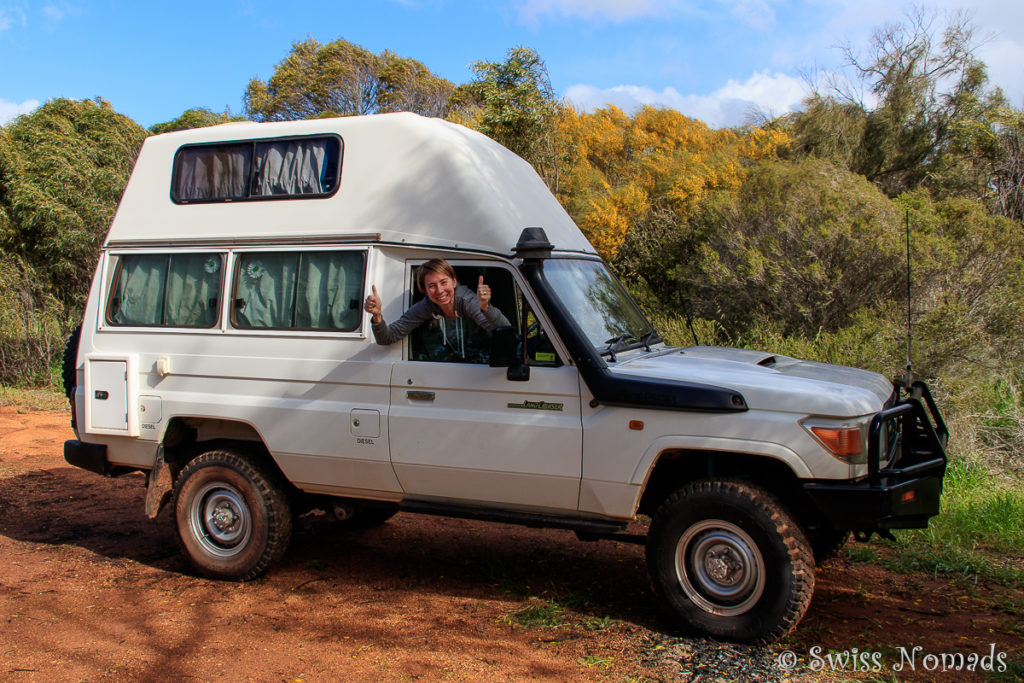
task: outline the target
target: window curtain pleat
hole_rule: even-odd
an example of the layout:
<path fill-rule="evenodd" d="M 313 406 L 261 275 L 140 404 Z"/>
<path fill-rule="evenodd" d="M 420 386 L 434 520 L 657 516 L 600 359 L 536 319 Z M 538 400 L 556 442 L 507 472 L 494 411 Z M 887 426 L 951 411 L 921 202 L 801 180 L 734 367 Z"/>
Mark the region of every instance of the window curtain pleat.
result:
<path fill-rule="evenodd" d="M 161 306 L 163 301 L 168 263 L 168 255 L 127 255 L 121 257 L 122 263 L 120 274 L 115 286 L 114 297 L 117 302 L 116 310 L 112 311 L 111 321 L 115 324 L 124 325 L 157 325 L 161 323 Z"/>
<path fill-rule="evenodd" d="M 124 255 L 120 257 L 121 266 L 114 287 L 113 298 L 117 301 L 116 310 L 111 310 L 111 322 L 116 325 L 211 327 L 216 323 L 220 286 L 221 256 L 216 254 L 203 253 L 176 255 Z"/>
<path fill-rule="evenodd" d="M 299 280 L 298 310 L 296 318 L 296 327 L 314 329 L 354 329 L 358 324 L 361 310 L 357 304 L 361 295 L 362 254 L 357 252 L 340 252 L 336 253 L 312 253 L 304 255 Z"/>
<path fill-rule="evenodd" d="M 322 141 L 284 141 L 259 145 L 257 164 L 255 196 L 318 194 L 323 192 L 322 178 L 325 171 L 325 160 L 327 156 L 326 143 Z"/>
<path fill-rule="evenodd" d="M 265 254 L 244 255 L 240 264 L 238 277 L 237 296 L 243 299 L 245 303 L 241 310 L 241 326 L 259 328 L 286 328 L 291 326 L 293 313 L 297 254 Z"/>
<path fill-rule="evenodd" d="M 183 149 L 180 153 L 175 181 L 175 196 L 180 200 L 196 200 L 220 198 L 240 198 L 246 196 L 251 152 L 251 145 L 235 145 L 230 147 L 204 147 Z"/>
<path fill-rule="evenodd" d="M 171 257 L 167 281 L 163 324 L 169 326 L 200 327 L 212 327 L 216 321 L 217 304 L 220 278 L 219 270 L 220 258 L 207 255 L 183 255 Z"/>
<path fill-rule="evenodd" d="M 360 252 L 299 253 L 297 254 L 273 254 L 269 253 L 247 254 L 240 257 L 236 295 L 245 302 L 234 319 L 237 327 L 351 330 L 359 326 L 361 289 L 364 255 Z"/>

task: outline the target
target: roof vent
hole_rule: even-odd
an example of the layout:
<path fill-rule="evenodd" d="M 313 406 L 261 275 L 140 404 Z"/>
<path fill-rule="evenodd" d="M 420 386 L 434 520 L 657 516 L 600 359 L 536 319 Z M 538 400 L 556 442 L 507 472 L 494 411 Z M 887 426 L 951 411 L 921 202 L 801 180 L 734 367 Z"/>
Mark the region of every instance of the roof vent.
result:
<path fill-rule="evenodd" d="M 549 257 L 554 247 L 549 241 L 543 228 L 537 227 L 528 227 L 523 229 L 519 239 L 513 251 L 519 257 L 523 259 L 540 259 Z"/>

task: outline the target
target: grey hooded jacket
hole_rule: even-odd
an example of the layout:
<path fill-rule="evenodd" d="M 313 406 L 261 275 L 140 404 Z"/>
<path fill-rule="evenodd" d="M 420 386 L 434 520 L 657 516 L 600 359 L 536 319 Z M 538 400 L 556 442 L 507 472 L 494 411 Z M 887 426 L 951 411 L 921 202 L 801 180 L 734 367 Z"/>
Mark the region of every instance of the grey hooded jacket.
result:
<path fill-rule="evenodd" d="M 441 309 L 426 297 L 411 306 L 395 323 L 388 325 L 382 318 L 381 322 L 372 324 L 373 333 L 377 344 L 388 345 L 400 340 L 421 324 L 430 320 L 443 317 Z M 510 325 L 507 319 L 496 306 L 490 305 L 487 311 L 482 311 L 475 292 L 463 285 L 458 284 L 454 293 L 455 313 L 457 317 L 469 318 L 487 331 Z"/>

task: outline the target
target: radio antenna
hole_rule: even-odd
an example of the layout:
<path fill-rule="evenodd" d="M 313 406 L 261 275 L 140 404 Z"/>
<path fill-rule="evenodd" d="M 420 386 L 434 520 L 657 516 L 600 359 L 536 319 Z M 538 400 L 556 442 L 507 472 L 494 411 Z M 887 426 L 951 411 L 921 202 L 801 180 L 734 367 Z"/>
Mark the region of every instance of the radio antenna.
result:
<path fill-rule="evenodd" d="M 906 367 L 904 380 L 906 389 L 909 393 L 913 381 L 911 359 L 911 343 L 912 335 L 911 330 L 912 320 L 911 275 L 910 232 L 909 209 L 906 210 L 906 251 L 907 273 L 907 314 Z"/>
<path fill-rule="evenodd" d="M 685 296 L 680 295 L 680 299 L 688 327 L 693 337 L 695 346 L 700 346 L 700 344 L 692 320 L 687 302 Z"/>

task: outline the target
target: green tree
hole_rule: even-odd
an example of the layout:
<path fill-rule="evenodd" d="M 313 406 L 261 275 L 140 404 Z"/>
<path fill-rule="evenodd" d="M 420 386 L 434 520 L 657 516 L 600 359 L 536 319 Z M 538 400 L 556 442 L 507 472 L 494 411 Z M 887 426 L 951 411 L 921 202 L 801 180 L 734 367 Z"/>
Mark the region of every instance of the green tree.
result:
<path fill-rule="evenodd" d="M 403 58 L 389 51 L 379 55 L 340 38 L 325 45 L 311 38 L 294 43 L 288 56 L 277 65 L 268 82 L 254 77 L 250 82 L 244 96 L 245 109 L 249 117 L 257 121 L 274 121 L 336 116 L 371 114 L 392 111 L 411 111 L 430 116 L 442 115 L 447 112 L 449 98 L 454 89 L 453 84 L 433 74 L 417 60 Z"/>
<path fill-rule="evenodd" d="M 173 120 L 156 124 L 150 127 L 148 132 L 153 135 L 182 130 L 207 127 L 235 121 L 244 121 L 245 117 L 232 115 L 229 109 L 221 113 L 215 112 L 207 108 L 191 108 L 184 111 L 180 116 Z"/>
<path fill-rule="evenodd" d="M 464 87 L 458 98 L 470 108 L 470 125 L 503 145 L 534 165 L 551 187 L 556 184 L 555 174 L 557 167 L 558 151 L 554 122 L 562 108 L 555 96 L 545 64 L 536 51 L 526 47 L 516 47 L 509 50 L 503 62 L 478 61 L 471 66 L 476 78 Z"/>
<path fill-rule="evenodd" d="M 50 283 L 44 282 L 33 268 L 20 259 L 0 250 L 0 324 L 0 383 L 22 385 L 46 384 L 50 381 L 49 370 L 61 356 L 67 330 L 74 324 L 68 316 L 65 307 L 50 292 Z"/>
<path fill-rule="evenodd" d="M 998 213 L 1014 221 L 1020 226 L 1024 225 L 1024 112 L 1007 108 L 1004 121 L 996 132 L 997 149 L 992 176 L 993 193 Z"/>
<path fill-rule="evenodd" d="M 982 371 L 1019 382 L 1024 358 L 1024 236 L 1017 225 L 1004 217 L 991 215 L 982 202 L 961 198 L 932 199 L 927 192 L 920 190 L 901 196 L 895 203 L 900 212 L 909 217 L 912 232 L 914 328 L 916 338 L 927 342 L 916 345 L 915 363 L 927 373 L 966 376 Z"/>
<path fill-rule="evenodd" d="M 737 191 L 719 191 L 710 195 L 686 221 L 664 207 L 651 213 L 624 248 L 621 258 L 628 260 L 639 281 L 665 304 L 676 308 L 683 302 L 696 317 L 718 321 L 735 337 L 760 319 L 770 319 L 786 334 L 814 335 L 820 329 L 835 330 L 849 324 L 851 315 L 860 308 L 891 297 L 903 280 L 900 212 L 875 186 L 858 176 L 822 160 L 808 159 L 795 162 L 759 161 L 747 170 Z"/>
<path fill-rule="evenodd" d="M 107 101 L 55 99 L 31 113 L 18 118 L 0 130 L 0 249 L 30 267 L 46 285 L 46 289 L 68 307 L 79 307 L 84 300 L 95 267 L 99 247 L 107 231 L 146 133 L 142 128 L 128 118 L 115 112 Z"/>
<path fill-rule="evenodd" d="M 445 118 L 451 113 L 454 103 L 452 99 L 455 89 L 453 83 L 432 73 L 427 67 L 417 60 L 402 57 L 390 51 L 385 51 L 382 56 L 384 65 L 379 74 L 381 86 L 378 102 L 378 110 L 382 112 L 411 111 L 427 116 Z"/>

